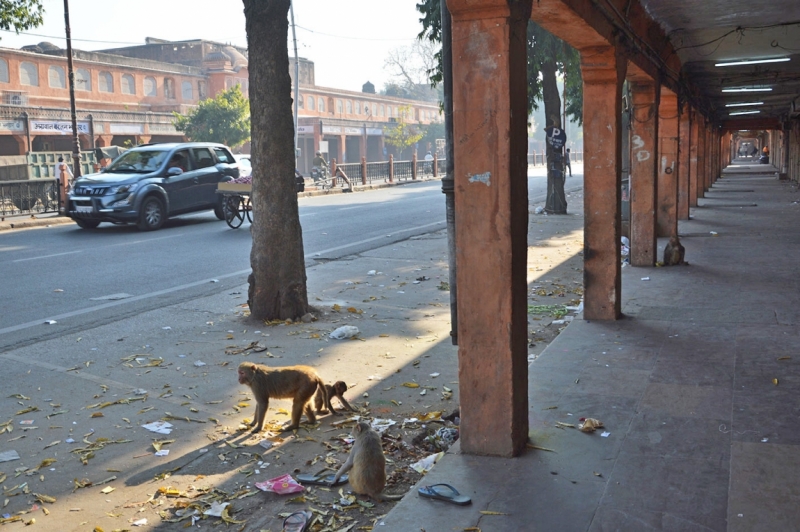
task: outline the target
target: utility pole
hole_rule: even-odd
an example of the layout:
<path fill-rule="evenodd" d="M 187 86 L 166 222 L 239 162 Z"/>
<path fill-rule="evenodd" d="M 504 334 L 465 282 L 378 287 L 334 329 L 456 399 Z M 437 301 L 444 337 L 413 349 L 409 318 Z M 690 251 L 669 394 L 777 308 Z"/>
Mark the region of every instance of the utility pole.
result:
<path fill-rule="evenodd" d="M 69 9 L 68 0 L 64 0 L 64 10 L 67 53 L 69 88 L 72 131 L 73 149 L 73 174 L 75 179 L 81 176 L 81 169 L 80 162 L 81 158 L 79 137 L 78 133 L 76 109 L 74 77 L 72 48 L 71 43 L 71 34 L 69 16 Z"/>

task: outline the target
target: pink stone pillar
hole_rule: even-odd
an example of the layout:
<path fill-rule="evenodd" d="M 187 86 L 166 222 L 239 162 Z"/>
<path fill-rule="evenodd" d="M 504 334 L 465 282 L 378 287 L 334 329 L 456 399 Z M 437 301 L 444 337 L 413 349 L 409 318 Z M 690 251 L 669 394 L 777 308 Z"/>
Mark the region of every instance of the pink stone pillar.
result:
<path fill-rule="evenodd" d="M 522 452 L 528 439 L 527 359 L 527 178 L 526 28 L 530 17 L 531 2 L 448 0 L 452 17 L 453 95 L 454 153 L 454 163 L 458 298 L 459 366 L 461 450 L 466 453 L 514 457 Z"/>
<path fill-rule="evenodd" d="M 695 108 L 689 109 L 691 128 L 689 150 L 689 207 L 697 207 L 698 191 L 698 145 L 699 141 L 698 136 L 698 114 Z"/>
<path fill-rule="evenodd" d="M 707 172 L 706 163 L 706 132 L 705 119 L 703 115 L 698 112 L 698 122 L 697 153 L 697 194 L 698 198 L 704 197 Z"/>
<path fill-rule="evenodd" d="M 659 110 L 659 146 L 658 181 L 657 236 L 667 237 L 677 234 L 678 171 L 678 109 L 677 94 L 662 86 Z"/>
<path fill-rule="evenodd" d="M 657 260 L 656 213 L 658 144 L 658 111 L 660 91 L 659 86 L 653 80 L 633 81 L 629 80 L 632 99 L 631 141 L 630 145 L 631 155 L 631 198 L 630 203 L 631 215 L 631 264 L 635 266 L 653 266 Z"/>
<path fill-rule="evenodd" d="M 691 144 L 691 115 L 689 107 L 684 101 L 679 110 L 679 153 L 678 176 L 678 205 L 677 214 L 678 220 L 689 220 L 689 191 Z"/>
<path fill-rule="evenodd" d="M 620 250 L 621 226 L 621 88 L 625 77 L 626 61 L 616 56 L 615 48 L 610 47 L 590 47 L 581 50 L 581 65 L 584 87 L 584 200 L 585 221 L 584 252 L 584 277 L 585 295 L 584 318 L 588 320 L 615 320 L 621 315 L 621 273 Z"/>

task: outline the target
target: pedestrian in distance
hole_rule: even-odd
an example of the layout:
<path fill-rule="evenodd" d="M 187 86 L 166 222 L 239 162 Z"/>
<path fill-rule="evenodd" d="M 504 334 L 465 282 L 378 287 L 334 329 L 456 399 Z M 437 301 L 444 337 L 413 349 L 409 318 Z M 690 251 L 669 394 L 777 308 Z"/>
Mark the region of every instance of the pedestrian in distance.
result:
<path fill-rule="evenodd" d="M 428 151 L 424 158 L 425 162 L 424 169 L 426 174 L 431 173 L 432 175 L 433 165 L 433 161 L 434 159 L 432 155 L 431 151 Z"/>
<path fill-rule="evenodd" d="M 565 165 L 565 169 L 569 169 L 569 175 L 571 178 L 572 174 L 571 171 L 570 152 L 570 148 L 566 148 Z"/>
<path fill-rule="evenodd" d="M 59 180 L 63 181 L 66 177 L 66 181 L 63 185 L 68 193 L 70 191 L 72 182 L 74 177 L 73 172 L 69 165 L 64 161 L 63 157 L 60 156 L 57 163 L 55 167 L 55 177 Z"/>

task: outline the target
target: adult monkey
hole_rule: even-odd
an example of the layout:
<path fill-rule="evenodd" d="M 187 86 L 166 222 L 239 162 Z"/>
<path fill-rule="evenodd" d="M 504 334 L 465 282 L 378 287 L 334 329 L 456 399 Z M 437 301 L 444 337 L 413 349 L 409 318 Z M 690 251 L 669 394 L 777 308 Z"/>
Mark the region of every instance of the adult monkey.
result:
<path fill-rule="evenodd" d="M 249 426 L 255 426 L 252 432 L 257 433 L 262 430 L 265 416 L 268 408 L 270 397 L 277 399 L 293 399 L 291 422 L 284 430 L 293 430 L 299 428 L 301 416 L 304 410 L 310 423 L 316 423 L 316 418 L 310 401 L 318 389 L 322 391 L 325 404 L 334 415 L 339 415 L 333 408 L 322 380 L 313 368 L 303 365 L 273 368 L 250 362 L 242 362 L 238 368 L 238 382 L 251 388 L 257 404 L 254 419 Z"/>
<path fill-rule="evenodd" d="M 335 485 L 341 476 L 349 471 L 348 481 L 354 493 L 367 495 L 378 502 L 384 500 L 400 500 L 404 495 L 400 494 L 394 495 L 383 494 L 383 490 L 386 484 L 385 459 L 382 448 L 380 435 L 367 423 L 362 421 L 356 424 L 351 432 L 354 442 L 347 460 L 335 475 L 331 485 Z"/>

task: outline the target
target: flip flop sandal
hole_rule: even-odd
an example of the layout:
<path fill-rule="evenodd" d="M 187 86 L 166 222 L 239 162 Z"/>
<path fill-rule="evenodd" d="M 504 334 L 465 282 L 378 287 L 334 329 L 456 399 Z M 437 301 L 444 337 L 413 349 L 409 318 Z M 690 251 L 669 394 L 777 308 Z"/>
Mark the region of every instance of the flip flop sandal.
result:
<path fill-rule="evenodd" d="M 298 511 L 291 514 L 284 520 L 282 532 L 304 532 L 308 530 L 313 513 L 303 510 L 302 511 Z"/>
<path fill-rule="evenodd" d="M 330 486 L 336 474 L 330 473 L 332 474 L 322 475 L 300 474 L 296 476 L 297 480 L 302 484 Z M 337 486 L 346 483 L 348 480 L 348 475 L 344 473 L 334 485 Z"/>
<path fill-rule="evenodd" d="M 461 495 L 452 485 L 441 483 L 428 486 L 420 487 L 418 491 L 419 496 L 449 502 L 458 505 L 468 505 L 472 502 L 469 496 Z"/>

